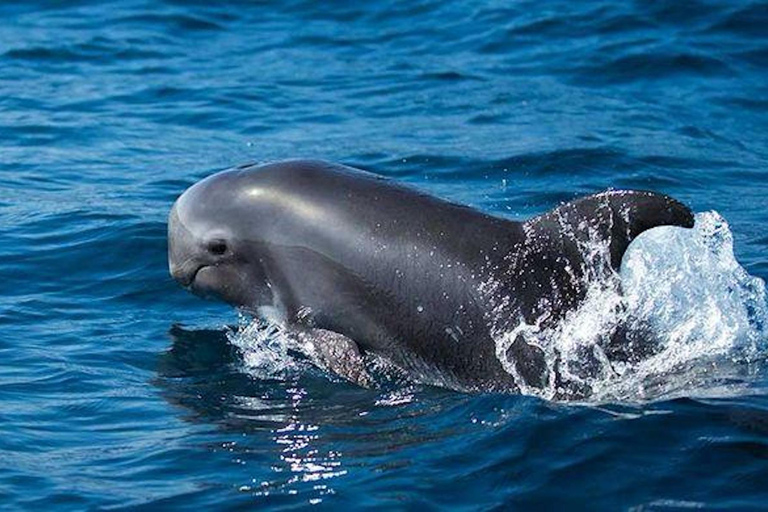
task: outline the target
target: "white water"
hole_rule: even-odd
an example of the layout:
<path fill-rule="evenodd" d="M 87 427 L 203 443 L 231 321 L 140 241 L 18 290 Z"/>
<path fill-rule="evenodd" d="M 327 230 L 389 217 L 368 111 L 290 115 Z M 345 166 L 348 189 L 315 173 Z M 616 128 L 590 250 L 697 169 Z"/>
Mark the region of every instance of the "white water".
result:
<path fill-rule="evenodd" d="M 736 261 L 733 251 L 733 238 L 726 221 L 716 212 L 696 214 L 694 228 L 660 227 L 645 232 L 632 243 L 624 256 L 619 274 L 596 280 L 590 287 L 585 302 L 554 329 L 542 331 L 535 325 L 524 324 L 497 339 L 497 354 L 505 354 L 508 346 L 521 334 L 544 350 L 548 367 L 548 385 L 543 389 L 530 387 L 518 379 L 523 392 L 549 399 L 569 399 L 569 389 L 576 389 L 590 401 L 642 401 L 677 396 L 734 394 L 746 387 L 749 375 L 768 354 L 768 311 L 764 281 L 748 274 Z M 619 326 L 624 326 L 652 350 L 645 357 L 615 358 L 607 348 L 611 333 Z"/>
<path fill-rule="evenodd" d="M 621 276 L 628 310 L 637 318 L 646 321 L 662 343 L 663 351 L 625 370 L 620 383 L 608 383 L 600 389 L 609 396 L 623 387 L 636 388 L 639 398 L 646 398 L 642 393 L 681 393 L 695 390 L 690 387 L 716 387 L 718 391 L 727 391 L 718 383 L 724 379 L 737 379 L 753 369 L 748 366 L 768 356 L 768 308 L 764 281 L 747 273 L 735 260 L 732 234 L 725 219 L 715 212 L 697 214 L 694 230 L 666 227 L 660 227 L 643 234 L 632 244 L 622 263 Z M 660 389 L 653 381 L 666 376 L 669 381 Z"/>
<path fill-rule="evenodd" d="M 544 350 L 549 371 L 548 385 L 543 389 L 529 387 L 518 379 L 522 392 L 548 399 L 606 401 L 636 402 L 678 396 L 708 396 L 741 393 L 748 384 L 749 374 L 764 366 L 768 351 L 768 311 L 764 281 L 748 274 L 735 260 L 732 235 L 725 220 L 715 212 L 696 214 L 694 229 L 660 227 L 645 232 L 632 243 L 624 257 L 619 274 L 596 276 L 581 307 L 567 315 L 557 328 L 542 332 L 536 325 L 520 324 L 516 329 L 497 338 L 497 353 L 503 355 L 511 342 L 521 334 Z M 241 349 L 245 370 L 256 378 L 284 378 L 307 371 L 315 357 L 311 344 L 286 335 L 278 318 L 254 319 L 241 314 L 239 328 L 228 333 L 229 341 Z M 650 354 L 626 360 L 612 358 L 606 346 L 612 332 L 621 324 L 638 333 L 654 347 Z M 603 244 L 592 248 L 596 254 L 607 250 Z M 505 363 L 509 371 L 514 374 L 514 368 Z M 569 396 L 569 390 L 580 390 Z"/>
<path fill-rule="evenodd" d="M 274 379 L 283 380 L 307 370 L 310 364 L 305 358 L 313 358 L 314 352 L 310 345 L 302 342 L 294 337 L 287 335 L 280 316 L 263 310 L 260 317 L 253 317 L 241 311 L 238 315 L 238 327 L 234 330 L 228 328 L 226 334 L 228 339 L 232 344 L 240 349 L 244 370 L 255 379 Z"/>

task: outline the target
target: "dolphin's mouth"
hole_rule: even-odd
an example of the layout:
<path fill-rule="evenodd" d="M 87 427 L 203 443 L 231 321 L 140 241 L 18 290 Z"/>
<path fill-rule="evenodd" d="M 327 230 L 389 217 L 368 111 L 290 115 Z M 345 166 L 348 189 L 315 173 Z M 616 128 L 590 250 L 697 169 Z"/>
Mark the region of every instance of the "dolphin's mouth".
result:
<path fill-rule="evenodd" d="M 199 266 L 190 274 L 187 283 L 182 283 L 184 287 L 190 289 L 194 287 L 195 281 L 200 271 L 206 268 L 210 267 L 210 265 L 204 264 Z"/>
<path fill-rule="evenodd" d="M 208 264 L 202 264 L 197 266 L 191 271 L 186 271 L 186 265 L 174 266 L 176 265 L 171 265 L 171 275 L 180 285 L 186 289 L 191 290 L 192 287 L 200 271 L 209 266 Z"/>

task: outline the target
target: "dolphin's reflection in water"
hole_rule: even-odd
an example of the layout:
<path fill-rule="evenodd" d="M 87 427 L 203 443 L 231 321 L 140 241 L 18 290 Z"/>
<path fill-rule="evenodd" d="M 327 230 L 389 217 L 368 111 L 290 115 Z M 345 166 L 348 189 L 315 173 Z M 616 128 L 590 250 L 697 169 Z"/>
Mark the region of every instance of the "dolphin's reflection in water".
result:
<path fill-rule="evenodd" d="M 234 485 L 242 492 L 263 496 L 274 494 L 306 494 L 308 502 L 315 503 L 334 493 L 333 480 L 358 471 L 377 473 L 411 465 L 417 447 L 426 442 L 456 434 L 456 426 L 435 428 L 432 422 L 417 420 L 424 415 L 439 415 L 446 408 L 464 405 L 468 397 L 441 390 L 421 390 L 431 397 L 428 406 L 413 399 L 414 388 L 391 391 L 368 390 L 343 382 L 331 382 L 327 376 L 305 371 L 283 379 L 256 379 L 245 371 L 237 348 L 229 343 L 224 330 L 191 330 L 175 324 L 170 330 L 172 347 L 160 357 L 156 382 L 166 400 L 186 411 L 185 420 L 198 424 L 212 424 L 216 426 L 215 436 L 223 435 L 229 440 L 212 442 L 207 434 L 202 443 L 209 452 L 225 450 L 233 454 L 233 462 L 249 472 L 248 482 Z"/>

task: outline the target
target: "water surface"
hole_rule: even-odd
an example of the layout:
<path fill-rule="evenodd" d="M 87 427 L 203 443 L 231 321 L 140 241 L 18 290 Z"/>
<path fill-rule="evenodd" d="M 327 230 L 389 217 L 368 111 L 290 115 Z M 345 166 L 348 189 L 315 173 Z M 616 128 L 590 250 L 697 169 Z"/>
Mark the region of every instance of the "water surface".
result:
<path fill-rule="evenodd" d="M 272 377 L 251 363 L 258 350 L 247 336 L 225 330 L 239 320 L 229 307 L 196 299 L 173 283 L 166 270 L 166 215 L 175 197 L 198 179 L 233 164 L 298 157 L 323 158 L 365 168 L 497 215 L 523 219 L 577 196 L 611 187 L 648 189 L 674 195 L 698 212 L 717 211 L 729 224 L 737 260 L 751 276 L 768 279 L 768 28 L 768 4 L 759 1 L 591 2 L 415 2 L 323 3 L 295 0 L 277 4 L 168 2 L 19 2 L 0 5 L 0 355 L 0 509 L 217 508 L 373 507 L 383 509 L 589 508 L 593 509 L 764 508 L 768 493 L 768 385 L 765 339 L 755 338 L 747 365 L 735 349 L 744 339 L 734 336 L 709 362 L 717 379 L 690 353 L 699 381 L 642 380 L 640 389 L 603 402 L 559 403 L 533 396 L 468 395 L 416 385 L 366 391 L 304 366 Z M 710 283 L 717 274 L 700 274 L 688 282 Z M 689 310 L 705 311 L 703 302 L 688 301 Z"/>

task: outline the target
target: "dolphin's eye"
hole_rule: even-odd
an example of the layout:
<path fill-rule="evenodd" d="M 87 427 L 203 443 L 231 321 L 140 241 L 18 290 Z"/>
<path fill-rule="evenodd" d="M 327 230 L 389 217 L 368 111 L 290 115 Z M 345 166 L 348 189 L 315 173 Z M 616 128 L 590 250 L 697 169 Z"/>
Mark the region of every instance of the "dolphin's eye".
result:
<path fill-rule="evenodd" d="M 206 247 L 209 253 L 214 254 L 212 255 L 220 256 L 226 253 L 227 249 L 227 243 L 223 240 L 218 239 L 216 240 L 212 240 L 206 243 Z"/>

